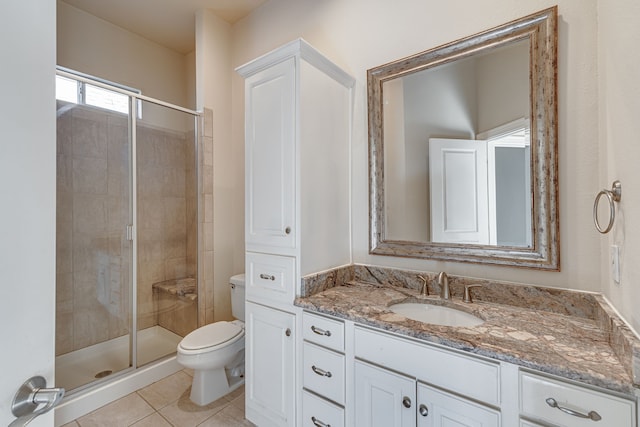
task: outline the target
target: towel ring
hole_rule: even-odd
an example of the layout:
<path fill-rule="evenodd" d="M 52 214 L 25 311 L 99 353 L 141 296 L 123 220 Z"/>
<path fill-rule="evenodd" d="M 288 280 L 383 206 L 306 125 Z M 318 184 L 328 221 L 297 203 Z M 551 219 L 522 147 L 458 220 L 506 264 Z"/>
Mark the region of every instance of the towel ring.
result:
<path fill-rule="evenodd" d="M 612 228 L 615 221 L 615 202 L 619 202 L 621 199 L 621 182 L 617 180 L 613 182 L 611 191 L 604 189 L 599 192 L 595 199 L 593 210 L 594 223 L 597 230 L 602 234 L 608 233 Z M 598 207 L 600 199 L 603 195 L 607 197 L 609 203 L 610 211 L 609 222 L 606 228 L 602 228 L 599 223 L 598 216 Z"/>

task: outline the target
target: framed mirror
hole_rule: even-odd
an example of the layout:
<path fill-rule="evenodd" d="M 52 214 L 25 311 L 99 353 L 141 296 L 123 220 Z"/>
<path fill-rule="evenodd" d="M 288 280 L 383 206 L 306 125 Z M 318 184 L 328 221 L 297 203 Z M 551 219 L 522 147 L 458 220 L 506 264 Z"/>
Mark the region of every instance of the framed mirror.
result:
<path fill-rule="evenodd" d="M 559 271 L 559 243 L 557 161 L 557 8 L 553 7 L 463 39 L 368 70 L 369 169 L 370 199 L 370 254 L 489 264 Z"/>

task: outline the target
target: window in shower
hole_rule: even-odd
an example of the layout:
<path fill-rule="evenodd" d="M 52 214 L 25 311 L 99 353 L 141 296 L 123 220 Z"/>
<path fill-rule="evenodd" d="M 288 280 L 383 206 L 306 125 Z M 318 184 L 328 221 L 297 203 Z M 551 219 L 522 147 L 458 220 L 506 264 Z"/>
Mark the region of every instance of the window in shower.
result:
<path fill-rule="evenodd" d="M 56 75 L 56 99 L 62 101 L 78 104 L 84 104 L 129 115 L 129 96 L 121 92 L 103 87 L 73 78 Z M 104 80 L 91 77 L 81 73 L 59 67 L 59 69 L 73 75 L 81 77 L 89 78 L 99 84 L 108 86 L 137 94 L 141 94 L 140 90 L 129 87 Z M 137 118 L 142 119 L 142 113 L 141 102 L 137 101 Z"/>

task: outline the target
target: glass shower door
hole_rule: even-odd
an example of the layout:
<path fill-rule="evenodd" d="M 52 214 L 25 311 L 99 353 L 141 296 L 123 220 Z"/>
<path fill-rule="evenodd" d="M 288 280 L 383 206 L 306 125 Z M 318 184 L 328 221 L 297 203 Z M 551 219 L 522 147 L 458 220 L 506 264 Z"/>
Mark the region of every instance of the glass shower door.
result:
<path fill-rule="evenodd" d="M 142 118 L 137 120 L 136 132 L 137 204 L 137 314 L 137 366 L 145 365 L 158 359 L 175 353 L 177 345 L 183 337 L 197 327 L 198 302 L 197 277 L 197 218 L 196 121 L 193 115 L 144 100 L 141 104 Z"/>
<path fill-rule="evenodd" d="M 56 375 L 57 384 L 68 390 L 72 390 L 130 367 L 131 297 L 131 271 L 132 245 L 127 235 L 131 217 L 129 115 L 90 106 L 79 102 L 57 100 L 57 184 Z M 64 79 L 61 84 L 73 87 L 82 83 L 71 79 Z"/>

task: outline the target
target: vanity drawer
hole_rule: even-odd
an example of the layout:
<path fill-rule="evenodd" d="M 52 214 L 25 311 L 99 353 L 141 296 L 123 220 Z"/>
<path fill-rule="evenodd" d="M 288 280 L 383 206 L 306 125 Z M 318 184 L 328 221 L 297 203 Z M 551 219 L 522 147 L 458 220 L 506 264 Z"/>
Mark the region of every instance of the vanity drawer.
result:
<path fill-rule="evenodd" d="M 303 312 L 303 339 L 332 349 L 340 352 L 344 352 L 344 323 L 340 321 L 335 320 L 307 312 Z"/>
<path fill-rule="evenodd" d="M 328 401 L 307 391 L 303 391 L 302 406 L 302 427 L 316 427 L 324 425 L 334 427 L 344 427 L 344 410 L 343 408 Z"/>
<path fill-rule="evenodd" d="M 305 342 L 303 348 L 303 384 L 304 388 L 315 392 L 339 404 L 344 405 L 345 397 L 345 363 L 344 356 L 313 344 Z"/>
<path fill-rule="evenodd" d="M 364 328 L 356 327 L 355 332 L 355 357 L 362 359 L 414 377 L 422 381 L 485 403 L 500 406 L 500 364 L 450 351 L 428 344 L 424 344 Z"/>
<path fill-rule="evenodd" d="M 524 372 L 520 372 L 520 411 L 522 416 L 565 427 L 576 427 L 600 425 L 604 426 L 627 427 L 635 426 L 635 403 L 621 398 L 571 384 Z M 592 419 L 584 418 L 564 412 L 558 406 L 584 415 L 594 411 L 602 418 L 597 424 Z M 546 402 L 550 399 L 554 399 L 558 407 L 552 407 L 553 402 Z"/>
<path fill-rule="evenodd" d="M 278 302 L 291 303 L 295 297 L 295 258 L 291 257 L 251 252 L 246 252 L 246 297 L 248 301 L 257 300 L 260 302 L 267 300 Z"/>

